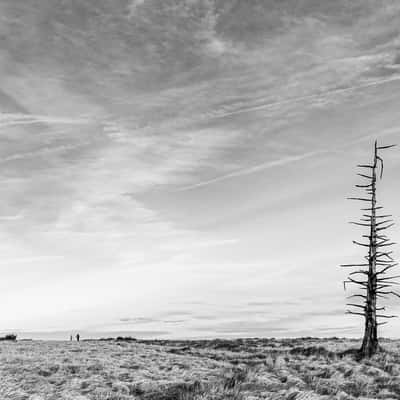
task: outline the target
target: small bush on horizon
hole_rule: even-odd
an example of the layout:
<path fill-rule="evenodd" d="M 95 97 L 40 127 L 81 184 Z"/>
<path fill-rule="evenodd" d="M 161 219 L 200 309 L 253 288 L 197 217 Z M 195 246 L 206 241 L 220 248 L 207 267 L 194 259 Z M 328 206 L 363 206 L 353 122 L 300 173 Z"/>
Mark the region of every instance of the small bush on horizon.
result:
<path fill-rule="evenodd" d="M 128 342 L 137 341 L 137 339 L 129 336 L 125 337 L 119 336 L 116 338 L 116 341 L 124 341 Z"/>
<path fill-rule="evenodd" d="M 15 334 L 8 334 L 2 337 L 0 337 L 0 341 L 16 341 L 17 339 L 17 335 Z"/>

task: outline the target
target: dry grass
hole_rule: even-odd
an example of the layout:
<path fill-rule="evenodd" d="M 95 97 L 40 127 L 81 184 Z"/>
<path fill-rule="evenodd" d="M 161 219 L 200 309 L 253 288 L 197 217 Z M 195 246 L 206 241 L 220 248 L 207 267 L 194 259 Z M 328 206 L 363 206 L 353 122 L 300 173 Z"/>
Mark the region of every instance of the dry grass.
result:
<path fill-rule="evenodd" d="M 357 361 L 348 349 L 359 347 L 356 341 L 336 339 L 325 340 L 304 338 L 291 340 L 255 339 L 228 341 L 124 342 L 111 342 L 90 341 L 78 343 L 62 342 L 25 342 L 0 344 L 0 399 L 15 400 L 223 400 L 256 400 L 260 399 L 289 400 L 336 399 L 340 400 L 359 399 L 400 399 L 400 341 L 384 341 L 382 351 L 371 360 Z"/>

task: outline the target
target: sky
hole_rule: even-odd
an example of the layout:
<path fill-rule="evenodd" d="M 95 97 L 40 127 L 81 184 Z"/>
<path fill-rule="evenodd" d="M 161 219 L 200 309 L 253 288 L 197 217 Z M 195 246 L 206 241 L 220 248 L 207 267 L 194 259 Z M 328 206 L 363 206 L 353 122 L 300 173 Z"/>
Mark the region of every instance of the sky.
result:
<path fill-rule="evenodd" d="M 362 260 L 363 253 L 351 243 L 365 233 L 347 223 L 360 215 L 357 205 L 345 199 L 356 193 L 356 164 L 370 161 L 374 139 L 383 144 L 400 143 L 400 3 L 391 0 L 0 0 L 0 316 L 0 332 L 17 332 L 21 337 L 69 338 L 69 333 L 79 331 L 86 337 L 113 336 L 117 334 L 165 338 L 337 336 L 361 336 L 363 319 L 345 315 L 347 291 L 342 290 L 346 272 L 338 265 Z M 385 175 L 379 186 L 378 200 L 398 219 L 400 148 L 385 151 Z M 380 329 L 381 336 L 398 337 L 400 322 L 395 320 Z M 388 300 L 390 313 L 400 313 L 400 300 Z M 399 242 L 400 228 L 394 226 L 390 235 Z"/>

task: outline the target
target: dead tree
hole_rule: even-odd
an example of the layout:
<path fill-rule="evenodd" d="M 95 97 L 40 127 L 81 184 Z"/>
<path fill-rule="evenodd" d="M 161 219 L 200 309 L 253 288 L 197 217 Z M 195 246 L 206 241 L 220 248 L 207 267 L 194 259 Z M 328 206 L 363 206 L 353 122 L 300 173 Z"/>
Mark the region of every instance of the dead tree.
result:
<path fill-rule="evenodd" d="M 397 316 L 385 314 L 385 307 L 377 307 L 377 300 L 386 298 L 390 296 L 400 296 L 397 292 L 393 290 L 393 285 L 399 284 L 394 280 L 400 276 L 392 275 L 392 269 L 397 265 L 394 261 L 390 248 L 394 243 L 386 236 L 385 231 L 394 225 L 391 215 L 385 215 L 383 207 L 377 204 L 377 197 L 376 193 L 378 176 L 381 180 L 383 173 L 383 160 L 380 156 L 380 151 L 394 146 L 379 146 L 375 140 L 372 164 L 358 165 L 362 172 L 357 174 L 365 181 L 361 184 L 355 186 L 367 193 L 361 197 L 353 197 L 349 199 L 361 202 L 365 205 L 361 208 L 363 215 L 359 221 L 350 223 L 367 230 L 367 234 L 362 235 L 365 241 L 353 241 L 353 243 L 364 248 L 367 252 L 364 262 L 357 264 L 345 264 L 341 267 L 358 268 L 350 273 L 344 284 L 346 290 L 346 283 L 355 284 L 361 292 L 348 297 L 352 302 L 347 304 L 350 308 L 346 313 L 364 317 L 365 321 L 364 336 L 360 353 L 361 357 L 370 357 L 378 351 L 378 340 L 377 327 L 388 322 L 377 322 L 381 319 L 389 319 Z"/>

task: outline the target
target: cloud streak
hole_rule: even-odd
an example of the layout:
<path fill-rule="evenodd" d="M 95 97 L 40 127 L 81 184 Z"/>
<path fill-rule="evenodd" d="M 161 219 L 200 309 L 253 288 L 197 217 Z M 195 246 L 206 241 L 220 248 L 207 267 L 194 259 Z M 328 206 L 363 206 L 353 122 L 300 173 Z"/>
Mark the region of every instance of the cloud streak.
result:
<path fill-rule="evenodd" d="M 332 95 L 352 93 L 358 90 L 369 88 L 397 81 L 400 81 L 400 76 L 395 76 L 393 77 L 381 79 L 344 88 L 335 88 L 319 93 L 302 96 L 265 104 L 238 109 L 227 112 L 217 112 L 213 115 L 208 113 L 207 118 L 215 119 L 224 118 L 245 113 L 277 108 L 278 107 L 299 103 L 304 101 L 317 100 L 323 99 Z"/>
<path fill-rule="evenodd" d="M 308 152 L 301 154 L 293 156 L 289 156 L 276 160 L 264 163 L 247 168 L 241 169 L 228 174 L 222 175 L 212 179 L 200 182 L 178 189 L 177 192 L 189 191 L 206 186 L 221 182 L 227 180 L 254 174 L 273 168 L 280 167 L 309 158 L 314 157 L 328 153 L 329 151 L 323 150 L 319 151 Z"/>
<path fill-rule="evenodd" d="M 83 118 L 73 118 L 56 116 L 44 115 L 37 115 L 17 113 L 0 113 L 0 128 L 6 128 L 14 126 L 23 125 L 50 124 L 48 125 L 83 125 L 88 124 L 92 122 L 90 119 L 82 117 Z"/>

